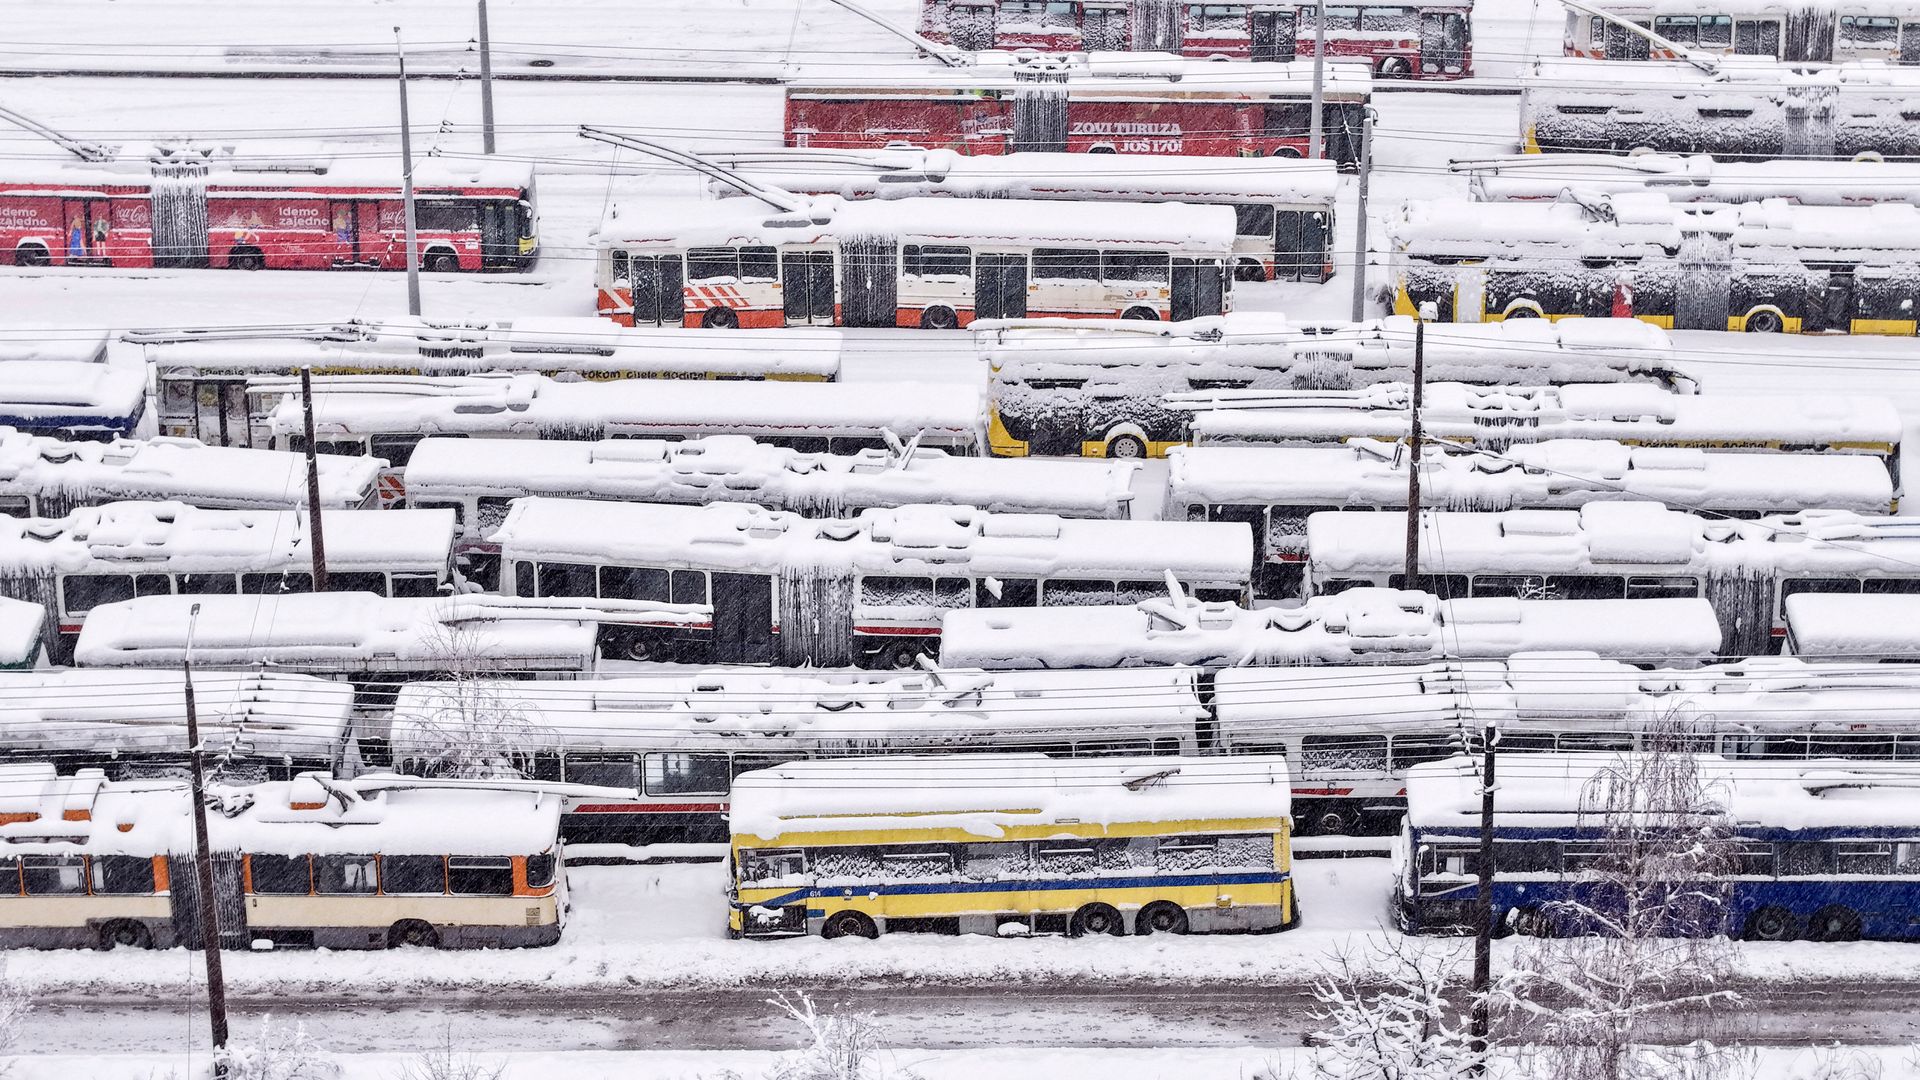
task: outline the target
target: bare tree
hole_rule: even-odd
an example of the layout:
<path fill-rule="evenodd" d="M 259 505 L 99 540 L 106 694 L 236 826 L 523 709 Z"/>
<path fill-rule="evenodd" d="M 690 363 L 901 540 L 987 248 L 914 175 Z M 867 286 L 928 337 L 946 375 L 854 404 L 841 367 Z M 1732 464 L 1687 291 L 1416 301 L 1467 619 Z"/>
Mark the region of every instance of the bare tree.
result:
<path fill-rule="evenodd" d="M 485 1060 L 456 1046 L 451 1023 L 442 1028 L 440 1042 L 419 1052 L 401 1069 L 396 1080 L 500 1080 L 506 1073 L 505 1063 Z"/>
<path fill-rule="evenodd" d="M 1336 951 L 1314 983 L 1313 992 L 1320 1005 L 1312 1017 L 1327 1025 L 1313 1037 L 1313 1044 L 1323 1049 L 1315 1059 L 1314 1075 L 1334 1080 L 1452 1080 L 1466 1075 L 1478 1060 L 1472 1049 L 1467 1020 L 1460 1007 L 1465 981 L 1461 965 L 1465 947 L 1427 948 L 1399 934 L 1367 938 L 1362 948 Z"/>
<path fill-rule="evenodd" d="M 227 1080 L 335 1080 L 340 1074 L 339 1067 L 306 1032 L 302 1024 L 296 1023 L 291 1028 L 275 1024 L 272 1015 L 262 1018 L 257 1034 L 252 1040 L 237 1042 L 219 1052 L 218 1059 L 224 1066 Z"/>
<path fill-rule="evenodd" d="M 1582 793 L 1580 821 L 1591 842 L 1569 845 L 1565 855 L 1575 886 L 1571 898 L 1516 912 L 1515 929 L 1534 938 L 1518 948 L 1505 988 L 1510 1022 L 1524 1025 L 1532 1053 L 1543 1058 L 1531 1071 L 1563 1080 L 1647 1080 L 1724 1076 L 1734 1060 L 1706 1040 L 1720 1012 L 1738 999 L 1723 987 L 1732 952 L 1725 934 L 1730 895 L 1728 876 L 1738 869 L 1739 848 L 1723 812 L 1725 796 L 1703 777 L 1690 726 L 1671 714 L 1646 724 L 1639 751 L 1621 754 L 1596 772 Z M 1667 1048 L 1649 1046 L 1657 1030 Z"/>
<path fill-rule="evenodd" d="M 13 1057 L 24 1031 L 26 1018 L 32 1012 L 34 1005 L 32 998 L 26 990 L 8 977 L 5 958 L 0 957 L 0 1079 L 12 1072 L 12 1064 L 7 1060 Z"/>
<path fill-rule="evenodd" d="M 768 1002 L 802 1025 L 812 1040 L 809 1046 L 782 1056 L 765 1076 L 765 1080 L 918 1080 L 917 1074 L 906 1068 L 889 1068 L 885 1062 L 880 1025 L 871 1014 L 844 1012 L 821 1015 L 810 996 L 802 991 L 791 998 L 782 992 Z M 717 1075 L 713 1080 L 742 1080 L 739 1073 L 728 1070 Z"/>
<path fill-rule="evenodd" d="M 411 759 L 422 775 L 462 778 L 524 777 L 530 774 L 535 754 L 553 747 L 552 732 L 534 722 L 532 706 L 512 692 L 503 672 L 489 655 L 487 636 L 462 622 L 444 618 L 433 636 L 430 650 L 444 679 L 424 687 L 422 707 L 410 714 L 410 730 L 396 733 L 395 757 Z"/>

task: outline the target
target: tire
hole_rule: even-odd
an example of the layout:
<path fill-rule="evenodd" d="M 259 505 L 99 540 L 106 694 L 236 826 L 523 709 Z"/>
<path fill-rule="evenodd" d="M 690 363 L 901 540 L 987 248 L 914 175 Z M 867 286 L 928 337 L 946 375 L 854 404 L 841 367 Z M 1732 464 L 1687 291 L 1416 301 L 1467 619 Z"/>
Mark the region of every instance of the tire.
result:
<path fill-rule="evenodd" d="M 1304 820 L 1311 825 L 1308 835 L 1356 835 L 1362 820 L 1362 814 L 1357 806 L 1336 802 L 1325 802 L 1316 807 Z"/>
<path fill-rule="evenodd" d="M 1539 311 L 1531 307 L 1523 306 L 1508 309 L 1504 318 L 1508 320 L 1521 319 L 1537 319 L 1542 317 Z"/>
<path fill-rule="evenodd" d="M 14 265 L 18 267 L 44 267 L 50 265 L 50 255 L 46 248 L 29 244 L 16 248 L 13 258 Z"/>
<path fill-rule="evenodd" d="M 1142 307 L 1134 307 L 1126 310 L 1123 314 L 1123 319 L 1137 321 L 1160 321 L 1157 313 L 1151 309 Z"/>
<path fill-rule="evenodd" d="M 1157 934 L 1185 935 L 1189 929 L 1189 919 L 1183 908 L 1170 902 L 1157 901 L 1144 906 L 1137 915 L 1135 922 L 1135 934 L 1141 936 Z"/>
<path fill-rule="evenodd" d="M 1116 148 L 1109 145 L 1101 145 L 1089 148 L 1088 153 L 1097 154 L 1113 154 L 1117 153 Z"/>
<path fill-rule="evenodd" d="M 1861 937 L 1862 929 L 1860 916 L 1851 909 L 1841 905 L 1829 905 L 1818 910 L 1808 921 L 1806 936 L 1809 941 L 1828 942 L 1858 941 Z"/>
<path fill-rule="evenodd" d="M 423 262 L 423 269 L 430 273 L 452 273 L 460 271 L 457 256 L 446 252 L 434 252 L 427 255 Z"/>
<path fill-rule="evenodd" d="M 958 328 L 958 319 L 953 309 L 943 306 L 925 308 L 920 317 L 920 328 L 930 330 L 950 330 Z"/>
<path fill-rule="evenodd" d="M 1070 921 L 1069 932 L 1070 937 L 1103 936 L 1118 936 L 1124 933 L 1124 922 L 1118 910 L 1104 903 L 1087 904 L 1075 912 Z"/>
<path fill-rule="evenodd" d="M 1538 907 L 1527 907 L 1513 911 L 1509 924 L 1513 933 L 1519 936 L 1535 938 L 1551 938 L 1557 936 L 1551 921 Z"/>
<path fill-rule="evenodd" d="M 1392 78 L 1399 79 L 1409 77 L 1412 73 L 1412 66 L 1405 57 L 1388 57 L 1383 59 L 1378 66 L 1378 75 L 1383 78 Z"/>
<path fill-rule="evenodd" d="M 660 641 L 641 636 L 635 635 L 622 642 L 618 651 L 624 659 L 636 662 L 649 662 L 662 660 L 666 651 Z"/>
<path fill-rule="evenodd" d="M 1771 310 L 1759 310 L 1749 314 L 1745 321 L 1745 332 L 1754 333 L 1780 333 L 1784 331 L 1784 321 L 1778 313 Z"/>
<path fill-rule="evenodd" d="M 128 948 L 149 949 L 153 947 L 151 935 L 145 926 L 137 922 L 121 920 L 105 924 L 100 928 L 98 948 L 103 951 L 110 951 L 117 948 Z"/>
<path fill-rule="evenodd" d="M 1235 272 L 1235 280 L 1242 282 L 1263 282 L 1267 280 L 1265 268 L 1259 263 L 1251 260 L 1241 260 L 1236 263 Z"/>
<path fill-rule="evenodd" d="M 387 938 L 388 949 L 407 947 L 438 948 L 440 942 L 440 937 L 436 929 L 428 923 L 417 920 L 405 920 L 394 924 L 390 929 Z"/>
<path fill-rule="evenodd" d="M 871 918 L 857 911 L 841 911 L 829 917 L 822 926 L 821 937 L 827 939 L 836 939 L 846 937 L 857 937 L 871 940 L 879 937 L 879 931 Z"/>
<path fill-rule="evenodd" d="M 701 327 L 711 329 L 737 329 L 739 325 L 738 316 L 731 308 L 710 308 L 701 317 Z"/>
<path fill-rule="evenodd" d="M 1107 457 L 1111 459 L 1126 460 L 1144 460 L 1147 455 L 1146 446 L 1140 437 L 1129 434 L 1123 434 L 1109 439 L 1107 443 Z"/>
<path fill-rule="evenodd" d="M 1800 935 L 1797 921 L 1791 913 L 1779 907 L 1766 907 L 1756 911 L 1745 920 L 1742 937 L 1754 941 L 1789 941 L 1798 939 Z"/>
<path fill-rule="evenodd" d="M 1276 149 L 1272 155 L 1274 158 L 1294 160 L 1298 160 L 1303 158 L 1303 154 L 1300 150 L 1290 147 L 1282 147 Z"/>
<path fill-rule="evenodd" d="M 877 657 L 879 667 L 892 670 L 910 670 L 918 667 L 918 658 L 921 654 L 921 650 L 911 642 L 902 641 L 890 643 L 881 650 Z"/>
<path fill-rule="evenodd" d="M 237 249 L 228 253 L 228 268 L 251 272 L 265 269 L 265 262 L 264 255 L 257 250 L 247 249 Z"/>

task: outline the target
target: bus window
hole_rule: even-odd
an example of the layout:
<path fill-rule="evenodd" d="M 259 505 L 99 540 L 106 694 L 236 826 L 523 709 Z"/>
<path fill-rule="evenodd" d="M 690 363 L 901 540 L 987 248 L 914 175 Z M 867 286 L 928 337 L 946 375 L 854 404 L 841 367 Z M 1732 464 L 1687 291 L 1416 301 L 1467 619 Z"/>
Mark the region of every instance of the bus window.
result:
<path fill-rule="evenodd" d="M 1234 208 L 1236 215 L 1236 235 L 1246 237 L 1259 237 L 1264 239 L 1273 236 L 1276 208 L 1269 204 L 1236 204 Z"/>
<path fill-rule="evenodd" d="M 323 855 L 314 857 L 315 871 L 315 893 L 323 895 L 370 895 L 376 893 L 378 888 L 376 856 L 370 855 Z"/>
<path fill-rule="evenodd" d="M 586 564 L 543 562 L 538 565 L 537 585 L 539 597 L 556 597 L 591 598 L 596 596 L 598 575 L 596 567 Z"/>
<path fill-rule="evenodd" d="M 410 504 L 412 509 L 427 510 L 447 509 L 453 512 L 457 528 L 463 527 L 466 519 L 465 506 L 463 502 L 451 500 L 413 500 Z"/>
<path fill-rule="evenodd" d="M 1820 842 L 1790 842 L 1778 846 L 1778 874 L 1783 877 L 1823 876 L 1832 874 L 1836 845 Z"/>
<path fill-rule="evenodd" d="M 1428 761 L 1443 760 L 1461 752 L 1461 747 L 1452 737 L 1444 735 L 1403 735 L 1392 738 L 1390 766 L 1392 772 L 1401 772 L 1415 764 Z"/>
<path fill-rule="evenodd" d="M 707 576 L 704 571 L 690 570 L 676 570 L 671 572 L 670 585 L 670 601 L 676 604 L 709 604 L 709 593 Z"/>
<path fill-rule="evenodd" d="M 1303 738 L 1300 759 L 1302 770 L 1386 772 L 1388 768 L 1387 736 L 1383 735 L 1308 735 Z"/>
<path fill-rule="evenodd" d="M 512 499 L 505 497 L 481 496 L 476 501 L 476 514 L 475 533 L 482 536 L 490 535 L 502 525 L 511 509 Z"/>
<path fill-rule="evenodd" d="M 407 435 L 390 434 L 372 436 L 370 441 L 371 455 L 388 461 L 391 467 L 398 469 L 407 466 L 422 436 L 418 435 Z"/>
<path fill-rule="evenodd" d="M 564 770 L 566 782 L 598 786 L 638 789 L 640 785 L 636 759 L 633 754 L 614 754 L 568 753 L 565 759 Z"/>
<path fill-rule="evenodd" d="M 461 232 L 478 230 L 480 203 L 470 201 L 441 200 L 424 199 L 415 202 L 416 229 L 421 232 Z"/>
<path fill-rule="evenodd" d="M 1092 873 L 1096 868 L 1095 852 L 1091 842 L 1086 840 L 1042 842 L 1035 845 L 1035 870 L 1049 876 L 1082 875 Z"/>
<path fill-rule="evenodd" d="M 1407 7 L 1367 7 L 1360 10 L 1359 29 L 1363 32 L 1414 33 L 1420 30 L 1419 18 L 1414 8 Z"/>
<path fill-rule="evenodd" d="M 859 582 L 859 603 L 863 605 L 892 607 L 911 606 L 933 606 L 933 579 L 929 577 L 877 577 L 862 577 Z"/>
<path fill-rule="evenodd" d="M 133 575 L 78 575 L 64 578 L 61 582 L 62 606 L 68 614 L 80 614 L 100 605 L 128 600 L 135 598 Z"/>
<path fill-rule="evenodd" d="M 1161 598 L 1168 596 L 1168 589 L 1165 581 L 1145 580 L 1124 580 L 1115 582 L 1115 604 L 1133 604 L 1146 600 Z"/>
<path fill-rule="evenodd" d="M 1828 578 L 1807 577 L 1782 580 L 1780 591 L 1783 599 L 1788 596 L 1805 593 L 1858 593 L 1862 591 L 1862 586 L 1859 580 L 1851 578 Z"/>
<path fill-rule="evenodd" d="M 1038 582 L 1032 579 L 1004 579 L 988 577 L 975 582 L 974 606 L 980 608 L 1009 607 L 1032 607 L 1038 604 Z"/>
<path fill-rule="evenodd" d="M 972 275 L 972 249 L 962 246 L 934 246 L 908 245 L 902 248 L 903 273 L 909 276 L 966 278 Z"/>
<path fill-rule="evenodd" d="M 1309 103 L 1284 102 L 1267 104 L 1265 108 L 1265 127 L 1264 134 L 1268 137 L 1295 137 L 1307 135 L 1310 127 L 1311 109 Z M 1302 22 L 1307 21 L 1311 17 L 1303 11 Z"/>
<path fill-rule="evenodd" d="M 287 572 L 283 573 L 248 573 L 240 575 L 240 593 L 258 595 L 312 592 L 312 576 L 310 572 Z"/>
<path fill-rule="evenodd" d="M 33 517 L 32 499 L 27 496 L 0 496 L 0 516 L 17 517 Z"/>
<path fill-rule="evenodd" d="M 237 592 L 236 576 L 230 574 L 201 574 L 183 573 L 176 576 L 176 591 L 182 595 L 228 595 Z"/>
<path fill-rule="evenodd" d="M 247 857 L 252 891 L 260 895 L 307 895 L 313 890 L 308 857 L 253 854 Z"/>
<path fill-rule="evenodd" d="M 1389 575 L 1388 587 L 1398 589 L 1410 589 L 1432 593 L 1442 599 L 1452 599 L 1463 598 L 1469 595 L 1468 577 L 1464 575 L 1444 575 L 1422 574 L 1416 575 L 1412 584 L 1408 584 L 1405 574 Z"/>
<path fill-rule="evenodd" d="M 1920 579 L 1910 578 L 1866 578 L 1861 583 L 1863 592 L 1871 594 L 1907 594 L 1920 593 Z"/>
<path fill-rule="evenodd" d="M 1604 751 L 1629 752 L 1634 749 L 1632 735 L 1613 733 L 1564 733 L 1559 738 L 1559 749 L 1563 751 Z"/>
<path fill-rule="evenodd" d="M 391 575 L 390 595 L 394 597 L 432 597 L 438 595 L 438 576 L 426 574 L 406 574 L 396 573 Z"/>
<path fill-rule="evenodd" d="M 1653 25 L 1654 32 L 1659 35 L 1677 43 L 1686 44 L 1699 44 L 1699 30 L 1697 17 L 1690 15 L 1683 16 L 1656 16 Z"/>
<path fill-rule="evenodd" d="M 1776 873 L 1775 848 L 1770 844 L 1749 843 L 1742 845 L 1738 855 L 1738 874 L 1750 876 L 1773 877 Z"/>
<path fill-rule="evenodd" d="M 446 893 L 446 872 L 445 859 L 439 856 L 411 855 L 391 855 L 380 858 L 381 890 L 386 895 L 440 895 Z"/>
<path fill-rule="evenodd" d="M 687 254 L 687 280 L 695 281 L 735 278 L 739 277 L 739 254 L 737 249 L 724 247 L 690 248 Z"/>
<path fill-rule="evenodd" d="M 1247 29 L 1247 8 L 1242 5 L 1210 4 L 1194 4 L 1187 7 L 1187 29 L 1189 33 L 1214 32 L 1244 33 Z"/>
<path fill-rule="evenodd" d="M 770 247 L 754 247 L 750 246 L 739 249 L 739 275 L 742 281 L 776 281 L 779 277 L 777 249 Z"/>
<path fill-rule="evenodd" d="M 1171 280 L 1171 256 L 1164 253 L 1139 253 L 1111 251 L 1102 254 L 1101 279 L 1110 282 L 1164 282 Z"/>
<path fill-rule="evenodd" d="M 531 888 L 543 888 L 553 884 L 558 866 L 557 856 L 551 852 L 526 857 L 526 871 L 527 885 Z"/>
<path fill-rule="evenodd" d="M 1046 606 L 1065 605 L 1113 604 L 1114 600 L 1114 583 L 1110 581 L 1075 579 L 1050 579 L 1042 585 L 1041 604 Z"/>
<path fill-rule="evenodd" d="M 143 856 L 95 855 L 90 859 L 91 892 L 96 895 L 141 895 L 154 893 L 155 881 L 153 859 Z"/>
<path fill-rule="evenodd" d="M 1545 597 L 1545 579 L 1539 575 L 1495 575 L 1474 575 L 1471 585 L 1471 596 L 1477 598 L 1501 598 L 1536 599 Z"/>
<path fill-rule="evenodd" d="M 29 895 L 73 895 L 86 893 L 84 857 L 78 855 L 64 856 L 30 855 L 21 857 L 21 862 L 25 891 Z"/>
<path fill-rule="evenodd" d="M 740 874 L 743 881 L 763 882 L 799 876 L 806 873 L 806 860 L 801 849 L 749 849 L 741 851 Z"/>
<path fill-rule="evenodd" d="M 645 757 L 645 790 L 648 795 L 726 794 L 730 780 L 729 761 L 727 754 L 675 753 L 647 753 Z"/>
<path fill-rule="evenodd" d="M 1545 586 L 1548 596 L 1557 599 L 1620 599 L 1625 597 L 1625 581 L 1622 577 L 1610 575 L 1550 575 L 1545 578 Z"/>
<path fill-rule="evenodd" d="M 1033 274 L 1036 279 L 1049 280 L 1098 280 L 1100 276 L 1100 252 L 1096 250 L 1068 249 L 1036 249 L 1033 254 Z"/>
<path fill-rule="evenodd" d="M 448 892 L 455 895 L 478 895 L 511 896 L 514 888 L 512 859 L 504 857 L 472 857 L 455 856 L 447 858 L 447 882 Z"/>
<path fill-rule="evenodd" d="M 599 569 L 599 595 L 604 598 L 644 601 L 667 602 L 669 598 L 669 573 L 666 569 L 613 566 L 604 566 Z"/>
<path fill-rule="evenodd" d="M 1561 850 L 1558 842 L 1547 840 L 1543 841 L 1518 841 L 1497 843 L 1494 852 L 1494 862 L 1497 870 L 1506 873 L 1559 873 L 1561 869 Z"/>
<path fill-rule="evenodd" d="M 1692 598 L 1699 596 L 1699 579 L 1684 577 L 1628 577 L 1625 586 L 1625 599 Z"/>
<path fill-rule="evenodd" d="M 1735 23 L 1733 39 L 1734 53 L 1741 55 L 1755 55 L 1779 57 L 1781 29 L 1779 21 L 1767 19 L 1754 20 L 1741 20 Z"/>
<path fill-rule="evenodd" d="M 1700 46 L 1707 47 L 1727 48 L 1731 46 L 1733 38 L 1732 17 L 1727 15 L 1703 15 L 1697 17 L 1697 41 Z"/>
<path fill-rule="evenodd" d="M 369 592 L 381 595 L 387 595 L 387 583 L 385 575 L 375 572 L 334 572 L 330 571 L 328 575 L 328 591 L 339 592 Z"/>
<path fill-rule="evenodd" d="M 880 856 L 883 875 L 888 879 L 907 878 L 951 878 L 954 871 L 954 859 L 951 851 L 943 848 L 919 847 L 882 849 Z"/>

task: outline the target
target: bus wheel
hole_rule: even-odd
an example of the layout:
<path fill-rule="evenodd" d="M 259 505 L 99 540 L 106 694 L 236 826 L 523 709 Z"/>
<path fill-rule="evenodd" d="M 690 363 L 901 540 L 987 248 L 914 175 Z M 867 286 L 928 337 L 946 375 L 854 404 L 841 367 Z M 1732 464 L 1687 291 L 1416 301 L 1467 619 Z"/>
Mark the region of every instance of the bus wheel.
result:
<path fill-rule="evenodd" d="M 1749 314 L 1745 321 L 1745 331 L 1753 333 L 1781 333 L 1784 328 L 1784 321 L 1777 312 L 1770 310 L 1759 310 Z"/>
<path fill-rule="evenodd" d="M 637 634 L 626 639 L 619 650 L 626 660 L 638 662 L 663 661 L 668 659 L 669 650 L 663 640 L 651 639 Z"/>
<path fill-rule="evenodd" d="M 1550 919 L 1538 907 L 1525 907 L 1511 912 L 1509 924 L 1513 933 L 1524 937 L 1541 938 L 1550 938 L 1556 936 Z"/>
<path fill-rule="evenodd" d="M 845 937 L 857 937 L 876 940 L 879 935 L 877 927 L 871 918 L 857 911 L 841 911 L 828 918 L 822 927 L 821 936 L 827 939 L 835 939 Z"/>
<path fill-rule="evenodd" d="M 46 248 L 33 244 L 26 244 L 17 248 L 13 259 L 14 265 L 22 267 L 43 267 L 50 264 L 50 256 Z"/>
<path fill-rule="evenodd" d="M 1386 57 L 1381 60 L 1378 71 L 1380 76 L 1386 78 L 1407 78 L 1411 73 L 1411 66 L 1405 57 Z"/>
<path fill-rule="evenodd" d="M 115 921 L 103 925 L 99 932 L 99 949 L 110 950 L 117 948 L 129 948 L 150 949 L 152 945 L 151 936 L 146 927 L 137 922 L 125 921 Z"/>
<path fill-rule="evenodd" d="M 908 670 L 917 667 L 920 650 L 916 644 L 911 641 L 893 642 L 881 650 L 878 658 L 880 667 L 896 670 Z"/>
<path fill-rule="evenodd" d="M 1112 459 L 1139 460 L 1146 458 L 1146 448 L 1144 442 L 1138 437 L 1127 433 L 1109 439 L 1107 445 L 1107 456 Z"/>
<path fill-rule="evenodd" d="M 1744 925 L 1743 936 L 1746 940 L 1771 941 L 1790 941 L 1799 937 L 1797 922 L 1791 913 L 1779 907 L 1766 907 L 1758 910 L 1748 917 Z"/>
<path fill-rule="evenodd" d="M 717 329 L 736 329 L 739 325 L 738 317 L 732 309 L 723 307 L 709 309 L 702 315 L 701 324 L 702 328 Z"/>
<path fill-rule="evenodd" d="M 439 946 L 439 934 L 429 923 L 417 920 L 404 920 L 393 924 L 387 936 L 388 948 L 413 947 L 433 948 Z"/>
<path fill-rule="evenodd" d="M 1136 915 L 1135 928 L 1136 936 L 1157 933 L 1180 935 L 1187 934 L 1189 927 L 1188 917 L 1183 908 L 1170 902 L 1158 901 L 1147 905 Z"/>
<path fill-rule="evenodd" d="M 265 262 L 264 255 L 256 249 L 246 248 L 236 248 L 229 252 L 227 262 L 229 268 L 247 271 L 257 271 L 265 268 Z"/>
<path fill-rule="evenodd" d="M 1355 835 L 1361 823 L 1361 814 L 1358 807 L 1336 802 L 1322 803 L 1307 820 L 1311 821 L 1313 835 Z"/>
<path fill-rule="evenodd" d="M 1839 905 L 1831 905 L 1820 909 L 1809 920 L 1806 936 L 1809 940 L 1823 942 L 1855 941 L 1860 939 L 1862 931 L 1860 916 L 1849 908 Z"/>
<path fill-rule="evenodd" d="M 936 330 L 949 330 L 958 328 L 957 314 L 951 308 L 943 306 L 927 307 L 922 313 L 919 324 L 921 329 Z"/>
<path fill-rule="evenodd" d="M 1128 320 L 1143 321 L 1158 321 L 1158 314 L 1150 308 L 1136 306 L 1128 309 L 1123 314 L 1123 318 Z"/>
<path fill-rule="evenodd" d="M 1096 903 L 1083 906 L 1072 916 L 1069 928 L 1070 937 L 1079 937 L 1103 935 L 1108 936 L 1118 936 L 1124 932 L 1124 924 L 1120 913 L 1108 904 Z"/>
<path fill-rule="evenodd" d="M 1520 319 L 1536 319 L 1541 317 L 1541 313 L 1536 309 L 1530 306 L 1518 306 L 1509 309 L 1505 314 L 1505 318 L 1509 320 Z"/>
<path fill-rule="evenodd" d="M 452 273 L 460 270 L 457 256 L 448 252 L 434 252 L 427 255 L 423 262 L 423 269 L 430 273 Z"/>
<path fill-rule="evenodd" d="M 1243 259 L 1236 262 L 1235 273 L 1235 280 L 1243 282 L 1262 282 L 1267 279 L 1265 269 L 1258 261 Z"/>

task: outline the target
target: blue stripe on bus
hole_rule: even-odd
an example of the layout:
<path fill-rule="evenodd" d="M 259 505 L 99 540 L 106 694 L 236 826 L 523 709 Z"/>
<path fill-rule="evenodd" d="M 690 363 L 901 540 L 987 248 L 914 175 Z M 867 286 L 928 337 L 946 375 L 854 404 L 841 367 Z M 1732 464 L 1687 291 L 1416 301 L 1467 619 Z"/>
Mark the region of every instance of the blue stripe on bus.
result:
<path fill-rule="evenodd" d="M 1151 888 L 1170 888 L 1215 885 L 1242 885 L 1275 884 L 1289 880 L 1287 872 L 1258 872 L 1237 874 L 1164 875 L 1117 878 L 1037 881 L 962 882 L 801 888 L 776 897 L 754 902 L 735 902 L 740 909 L 781 907 L 816 898 L 847 898 L 858 895 L 877 896 Z"/>

